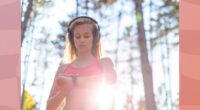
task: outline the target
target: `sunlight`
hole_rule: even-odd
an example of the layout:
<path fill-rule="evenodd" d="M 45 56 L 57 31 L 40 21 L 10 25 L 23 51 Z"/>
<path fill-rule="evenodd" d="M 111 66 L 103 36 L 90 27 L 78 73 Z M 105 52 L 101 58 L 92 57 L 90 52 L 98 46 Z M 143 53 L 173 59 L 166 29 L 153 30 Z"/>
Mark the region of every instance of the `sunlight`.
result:
<path fill-rule="evenodd" d="M 104 80 L 101 86 L 97 91 L 96 99 L 95 99 L 98 104 L 99 108 L 99 110 L 107 110 L 112 107 L 112 103 L 114 102 L 112 102 L 114 99 L 114 86 L 112 85 L 107 85 Z"/>

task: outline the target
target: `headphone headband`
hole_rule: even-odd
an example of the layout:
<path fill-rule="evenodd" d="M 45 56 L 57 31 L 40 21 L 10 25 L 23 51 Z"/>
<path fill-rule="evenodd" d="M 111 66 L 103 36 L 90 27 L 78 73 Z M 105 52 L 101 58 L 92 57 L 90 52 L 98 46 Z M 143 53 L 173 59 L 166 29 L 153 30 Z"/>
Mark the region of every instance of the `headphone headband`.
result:
<path fill-rule="evenodd" d="M 98 32 L 99 31 L 100 31 L 99 25 L 98 24 L 96 20 L 88 16 L 80 16 L 78 17 L 77 17 L 70 21 L 68 25 L 68 33 L 70 30 L 70 26 L 71 28 L 72 23 L 79 19 L 84 18 L 88 19 L 92 21 L 96 24 Z"/>

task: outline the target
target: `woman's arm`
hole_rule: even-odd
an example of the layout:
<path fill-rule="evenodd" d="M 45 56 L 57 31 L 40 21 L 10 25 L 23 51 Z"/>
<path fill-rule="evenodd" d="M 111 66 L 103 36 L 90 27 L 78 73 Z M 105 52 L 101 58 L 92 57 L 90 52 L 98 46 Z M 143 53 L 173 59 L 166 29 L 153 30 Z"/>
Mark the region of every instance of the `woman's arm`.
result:
<path fill-rule="evenodd" d="M 59 90 L 52 96 L 50 97 L 49 98 L 47 102 L 47 105 L 46 110 L 57 110 L 57 109 L 61 104 L 63 102 L 65 95 L 65 93 L 63 91 Z"/>
<path fill-rule="evenodd" d="M 64 77 L 60 75 L 62 74 L 64 69 L 67 66 L 65 65 L 60 65 L 56 73 L 56 74 L 52 88 L 48 99 L 47 104 L 46 110 L 55 110 L 59 107 L 66 95 L 67 88 L 66 81 L 65 83 L 63 79 Z"/>
<path fill-rule="evenodd" d="M 108 84 L 114 84 L 115 83 L 117 79 L 116 75 L 116 71 L 114 70 L 114 66 L 112 60 L 109 58 L 103 58 L 100 60 L 100 64 L 101 63 L 104 75 L 105 75 L 106 81 Z"/>

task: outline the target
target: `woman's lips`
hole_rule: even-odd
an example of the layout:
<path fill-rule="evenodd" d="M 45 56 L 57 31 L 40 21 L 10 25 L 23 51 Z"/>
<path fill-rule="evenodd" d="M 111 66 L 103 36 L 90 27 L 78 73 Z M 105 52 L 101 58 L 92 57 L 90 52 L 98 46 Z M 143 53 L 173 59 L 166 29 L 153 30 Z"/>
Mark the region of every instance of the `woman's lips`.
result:
<path fill-rule="evenodd" d="M 87 45 L 80 45 L 80 47 L 85 47 Z"/>

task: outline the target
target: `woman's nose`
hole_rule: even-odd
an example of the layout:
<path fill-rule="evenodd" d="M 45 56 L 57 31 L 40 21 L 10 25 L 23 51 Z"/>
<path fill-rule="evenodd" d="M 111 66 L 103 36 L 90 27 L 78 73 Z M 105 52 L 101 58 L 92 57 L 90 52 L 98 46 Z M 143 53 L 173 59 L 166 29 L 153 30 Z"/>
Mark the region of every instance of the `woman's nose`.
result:
<path fill-rule="evenodd" d="M 81 36 L 80 41 L 84 41 L 85 40 L 84 36 Z"/>

